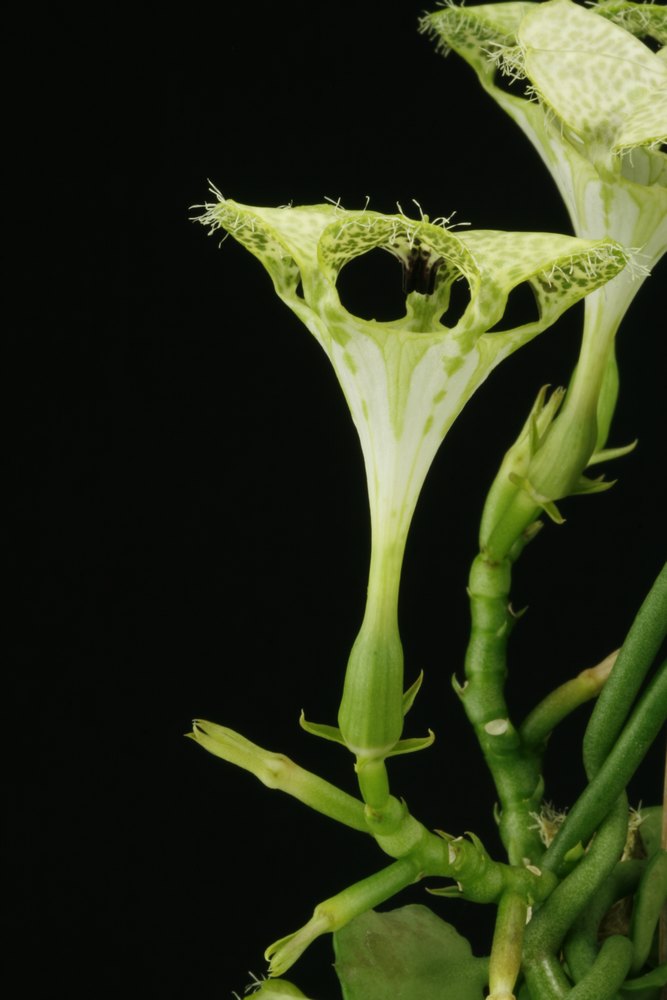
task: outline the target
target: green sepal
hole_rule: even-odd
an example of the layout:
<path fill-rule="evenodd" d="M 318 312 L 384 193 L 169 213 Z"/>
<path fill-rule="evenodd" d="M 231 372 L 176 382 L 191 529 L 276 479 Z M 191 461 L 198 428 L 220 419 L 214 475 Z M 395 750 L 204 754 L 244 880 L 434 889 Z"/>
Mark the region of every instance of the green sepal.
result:
<path fill-rule="evenodd" d="M 322 724 L 312 723 L 305 719 L 304 713 L 302 710 L 299 720 L 299 725 L 307 732 L 312 735 L 346 746 L 345 742 L 338 727 Z"/>
<path fill-rule="evenodd" d="M 572 489 L 570 495 L 583 495 L 600 493 L 608 490 L 615 485 L 616 480 L 605 481 L 603 477 L 593 480 L 591 480 L 582 475 L 579 480 Z"/>
<path fill-rule="evenodd" d="M 403 716 L 407 715 L 412 706 L 421 687 L 423 681 L 424 673 L 422 670 L 413 684 L 404 692 L 403 699 Z"/>
<path fill-rule="evenodd" d="M 528 479 L 517 476 L 511 472 L 509 477 L 511 482 L 518 487 L 539 507 L 546 513 L 553 522 L 559 525 L 565 523 L 565 518 L 563 518 L 554 502 L 536 491 Z"/>
<path fill-rule="evenodd" d="M 465 696 L 465 692 L 469 682 L 465 681 L 463 685 L 459 682 L 455 674 L 453 674 L 451 678 L 451 683 L 452 687 L 458 698 L 462 700 Z"/>
<path fill-rule="evenodd" d="M 427 737 L 404 739 L 400 740 L 390 752 L 385 756 L 390 757 L 415 752 L 431 746 L 435 739 L 435 734 L 429 728 Z"/>
<path fill-rule="evenodd" d="M 638 439 L 636 439 L 628 445 L 615 448 L 604 449 L 594 453 L 589 460 L 587 467 L 609 461 L 630 454 L 636 447 L 638 443 Z"/>

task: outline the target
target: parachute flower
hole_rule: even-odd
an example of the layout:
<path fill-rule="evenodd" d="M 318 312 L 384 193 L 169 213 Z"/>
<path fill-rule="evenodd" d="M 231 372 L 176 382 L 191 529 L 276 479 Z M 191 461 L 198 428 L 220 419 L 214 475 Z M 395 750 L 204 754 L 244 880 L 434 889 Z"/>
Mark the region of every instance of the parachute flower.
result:
<path fill-rule="evenodd" d="M 626 265 L 626 253 L 612 240 L 591 241 L 553 234 L 482 231 L 453 232 L 428 220 L 368 211 L 346 211 L 332 204 L 277 208 L 248 207 L 226 199 L 217 193 L 218 202 L 206 205 L 199 220 L 213 230 L 225 230 L 259 259 L 270 275 L 278 295 L 304 323 L 326 352 L 339 380 L 358 432 L 366 468 L 371 521 L 372 545 L 366 613 L 349 661 L 337 727 L 305 725 L 308 729 L 344 743 L 358 757 L 358 765 L 382 760 L 392 752 L 406 752 L 431 741 L 400 740 L 406 706 L 403 693 L 403 659 L 397 621 L 399 580 L 407 534 L 420 489 L 438 447 L 463 406 L 498 363 L 554 322 L 566 308 L 616 275 Z M 404 272 L 405 316 L 391 323 L 366 320 L 353 315 L 342 305 L 335 282 L 349 260 L 380 247 L 399 259 Z M 518 328 L 490 331 L 501 321 L 510 291 L 527 282 L 535 295 L 539 316 Z M 471 301 L 454 326 L 442 325 L 454 281 L 467 282 Z"/>
<path fill-rule="evenodd" d="M 615 334 L 643 280 L 667 249 L 667 155 L 659 148 L 667 139 L 667 9 L 651 4 L 606 0 L 583 8 L 570 0 L 548 0 L 544 2 L 513 2 L 461 7 L 451 4 L 423 19 L 422 28 L 435 36 L 444 51 L 454 50 L 472 66 L 484 88 L 524 131 L 549 169 L 568 210 L 576 236 L 586 239 L 613 238 L 633 253 L 634 265 L 587 299 L 584 338 L 578 367 L 552 436 L 552 453 L 545 459 L 551 466 L 567 453 L 575 424 L 590 426 L 589 443 L 583 445 L 578 476 L 593 452 L 604 448 L 617 396 L 617 376 L 613 346 Z M 516 82 L 525 80 L 525 96 L 518 96 L 500 85 L 502 75 Z M 641 39 L 650 37 L 662 48 L 656 53 Z M 556 445 L 556 426 L 563 442 Z"/>

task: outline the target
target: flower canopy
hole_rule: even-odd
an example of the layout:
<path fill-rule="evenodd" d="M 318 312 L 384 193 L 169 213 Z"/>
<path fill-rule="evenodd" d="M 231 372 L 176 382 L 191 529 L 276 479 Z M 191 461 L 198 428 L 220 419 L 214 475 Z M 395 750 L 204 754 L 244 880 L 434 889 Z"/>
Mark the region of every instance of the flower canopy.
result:
<path fill-rule="evenodd" d="M 279 297 L 297 314 L 327 353 L 343 389 L 360 437 L 366 467 L 373 526 L 394 543 L 405 536 L 420 488 L 439 444 L 466 401 L 500 361 L 554 322 L 564 310 L 618 273 L 627 261 L 624 250 L 609 240 L 587 241 L 554 234 L 483 231 L 454 232 L 428 221 L 366 211 L 345 211 L 331 204 L 277 208 L 248 207 L 219 196 L 217 203 L 206 205 L 200 220 L 214 231 L 222 228 L 254 254 L 269 272 Z M 338 274 L 349 261 L 378 247 L 387 250 L 401 260 L 407 284 L 405 317 L 388 323 L 354 317 L 342 304 L 336 286 Z M 538 314 L 534 321 L 513 329 L 488 332 L 501 321 L 510 291 L 526 281 L 535 295 Z M 471 301 L 454 327 L 446 327 L 440 321 L 448 306 L 452 285 L 457 279 L 467 282 Z"/>

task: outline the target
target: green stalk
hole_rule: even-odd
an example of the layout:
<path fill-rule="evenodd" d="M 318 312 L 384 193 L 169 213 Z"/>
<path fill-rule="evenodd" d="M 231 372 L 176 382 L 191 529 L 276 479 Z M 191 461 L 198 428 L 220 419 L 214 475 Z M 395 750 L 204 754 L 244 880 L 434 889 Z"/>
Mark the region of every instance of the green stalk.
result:
<path fill-rule="evenodd" d="M 380 871 L 358 882 L 316 906 L 312 917 L 304 927 L 272 944 L 266 949 L 265 957 L 269 963 L 269 973 L 273 976 L 279 976 L 289 969 L 311 943 L 322 934 L 336 931 L 350 922 L 353 918 L 385 901 L 421 877 L 418 865 L 410 858 L 402 858 Z"/>
<path fill-rule="evenodd" d="M 427 876 L 438 876 L 456 879 L 467 899 L 479 902 L 496 902 L 504 896 L 539 902 L 546 898 L 553 889 L 556 881 L 553 875 L 523 868 L 514 868 L 492 860 L 474 834 L 469 840 L 431 833 L 409 813 L 404 803 L 390 797 L 384 811 L 365 810 L 379 845 L 396 860 L 386 868 L 356 883 L 317 906 L 309 922 L 299 930 L 281 939 L 267 949 L 266 956 L 270 963 L 270 974 L 278 976 L 285 972 L 318 936 L 341 928 L 356 916 L 387 900 L 405 887 Z"/>
<path fill-rule="evenodd" d="M 561 869 L 567 853 L 578 844 L 586 844 L 617 797 L 621 794 L 664 724 L 667 717 L 667 660 L 661 666 L 640 700 L 622 732 L 596 774 L 595 767 L 589 767 L 594 776 L 567 816 L 565 821 L 542 859 L 542 865 L 550 871 L 557 872 Z M 598 747 L 607 744 L 606 740 L 600 739 L 598 746 L 593 747 L 589 744 L 590 760 L 599 760 Z"/>
<path fill-rule="evenodd" d="M 456 689 L 475 732 L 496 786 L 501 805 L 500 832 L 511 864 L 536 863 L 544 851 L 538 833 L 530 828 L 532 824 L 529 814 L 538 808 L 543 790 L 540 761 L 535 753 L 525 751 L 518 733 L 512 724 L 504 694 L 504 685 L 507 673 L 506 658 L 507 641 L 516 618 L 509 604 L 512 561 L 508 558 L 495 562 L 482 553 L 473 562 L 469 582 L 469 592 L 472 622 L 471 634 L 465 661 L 466 684 Z"/>
<path fill-rule="evenodd" d="M 524 971 L 532 996 L 545 1000 L 554 1000 L 571 994 L 567 990 L 567 981 L 557 956 L 568 932 L 594 894 L 612 872 L 624 848 L 627 832 L 627 801 L 624 794 L 617 801 L 601 825 L 588 851 L 581 859 L 574 870 L 564 878 L 534 915 L 526 929 L 524 951 Z"/>
<path fill-rule="evenodd" d="M 528 910 L 528 906 L 525 897 L 517 893 L 508 891 L 501 898 L 498 908 L 489 966 L 489 1000 L 513 1000 L 513 991 L 521 969 L 522 945 Z"/>
<path fill-rule="evenodd" d="M 646 868 L 646 862 L 642 860 L 630 859 L 618 863 L 609 878 L 605 880 L 575 922 L 565 941 L 564 952 L 568 968 L 576 983 L 583 979 L 596 962 L 599 952 L 598 932 L 601 922 L 615 902 L 628 896 L 634 892 Z"/>
<path fill-rule="evenodd" d="M 603 942 L 598 956 L 590 970 L 568 994 L 568 1000 L 615 1000 L 617 993 L 627 976 L 632 958 L 632 943 L 624 936 L 614 935 Z"/>
<path fill-rule="evenodd" d="M 667 852 L 659 850 L 646 866 L 635 898 L 632 916 L 631 936 L 634 948 L 631 972 L 635 975 L 639 974 L 649 955 L 657 928 L 667 900 Z"/>
<path fill-rule="evenodd" d="M 608 678 L 619 652 L 615 651 L 594 667 L 583 670 L 577 676 L 561 685 L 545 697 L 530 713 L 521 725 L 519 731 L 524 747 L 541 754 L 549 737 L 556 726 L 581 705 L 598 696 Z"/>
<path fill-rule="evenodd" d="M 280 790 L 304 803 L 311 808 L 345 825 L 361 832 L 368 832 L 363 803 L 320 777 L 302 768 L 284 755 L 263 749 L 232 730 L 204 720 L 194 720 L 193 732 L 187 735 L 210 753 L 253 774 L 267 787 Z"/>
<path fill-rule="evenodd" d="M 640 608 L 620 651 L 612 672 L 595 706 L 584 737 L 584 754 L 587 761 L 600 763 L 605 760 L 618 739 L 633 702 L 667 633 L 667 565 L 666 563 Z"/>

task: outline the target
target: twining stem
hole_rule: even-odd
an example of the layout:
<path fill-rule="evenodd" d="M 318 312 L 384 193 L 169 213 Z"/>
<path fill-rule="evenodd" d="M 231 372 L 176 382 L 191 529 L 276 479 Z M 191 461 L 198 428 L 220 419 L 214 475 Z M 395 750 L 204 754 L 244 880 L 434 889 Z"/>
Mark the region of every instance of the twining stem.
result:
<path fill-rule="evenodd" d="M 566 935 L 590 899 L 609 876 L 622 852 L 627 834 L 627 798 L 622 794 L 599 828 L 591 846 L 572 872 L 564 878 L 535 914 L 526 929 L 524 949 L 524 970 L 532 996 L 545 1000 L 558 1000 L 565 996 L 570 997 L 570 987 L 558 957 L 559 952 Z"/>
<path fill-rule="evenodd" d="M 667 661 L 665 661 L 647 688 L 613 747 L 597 772 L 587 764 L 587 771 L 595 775 L 570 811 L 565 821 L 542 859 L 541 864 L 550 871 L 557 872 L 561 869 L 567 853 L 578 844 L 586 844 L 609 809 L 609 805 L 624 789 L 660 731 L 667 717 Z"/>
<path fill-rule="evenodd" d="M 526 752 L 519 735 L 511 722 L 504 694 L 504 684 L 507 672 L 506 659 L 507 640 L 516 618 L 509 603 L 511 562 L 508 557 L 497 563 L 482 553 L 473 561 L 469 582 L 469 592 L 472 622 L 471 634 L 465 661 L 466 684 L 456 689 L 467 715 L 472 724 L 496 786 L 501 806 L 500 830 L 511 864 L 538 863 L 543 849 L 538 833 L 533 829 L 530 814 L 538 809 L 543 789 L 539 756 L 533 752 Z"/>
<path fill-rule="evenodd" d="M 635 890 L 646 867 L 645 860 L 630 859 L 617 863 L 613 871 L 593 896 L 572 926 L 563 946 L 568 968 L 575 982 L 579 982 L 589 971 L 597 959 L 599 948 L 598 936 L 600 924 L 615 902 L 632 894 Z"/>
<path fill-rule="evenodd" d="M 579 706 L 598 696 L 608 678 L 619 652 L 615 651 L 594 667 L 586 669 L 548 694 L 529 714 L 518 729 L 524 747 L 541 753 L 545 747 L 548 738 L 556 726 Z"/>
<path fill-rule="evenodd" d="M 634 949 L 631 971 L 635 975 L 639 974 L 649 956 L 656 931 L 667 900 L 667 853 L 660 849 L 650 860 L 645 867 L 638 890 L 634 899 L 631 936 Z"/>
<path fill-rule="evenodd" d="M 584 757 L 589 761 L 601 762 L 605 760 L 617 740 L 635 698 L 667 633 L 667 564 L 665 564 L 639 610 L 620 651 L 612 672 L 593 710 L 584 739 Z"/>
<path fill-rule="evenodd" d="M 661 847 L 663 851 L 667 851 L 667 751 L 666 751 L 664 775 L 662 815 Z M 665 907 L 661 914 L 659 930 L 659 960 L 660 964 L 667 962 L 667 907 Z"/>
<path fill-rule="evenodd" d="M 591 968 L 567 995 L 568 1000 L 615 1000 L 617 993 L 627 976 L 632 958 L 633 950 L 632 943 L 623 935 L 615 935 L 604 940 L 599 953 Z"/>

